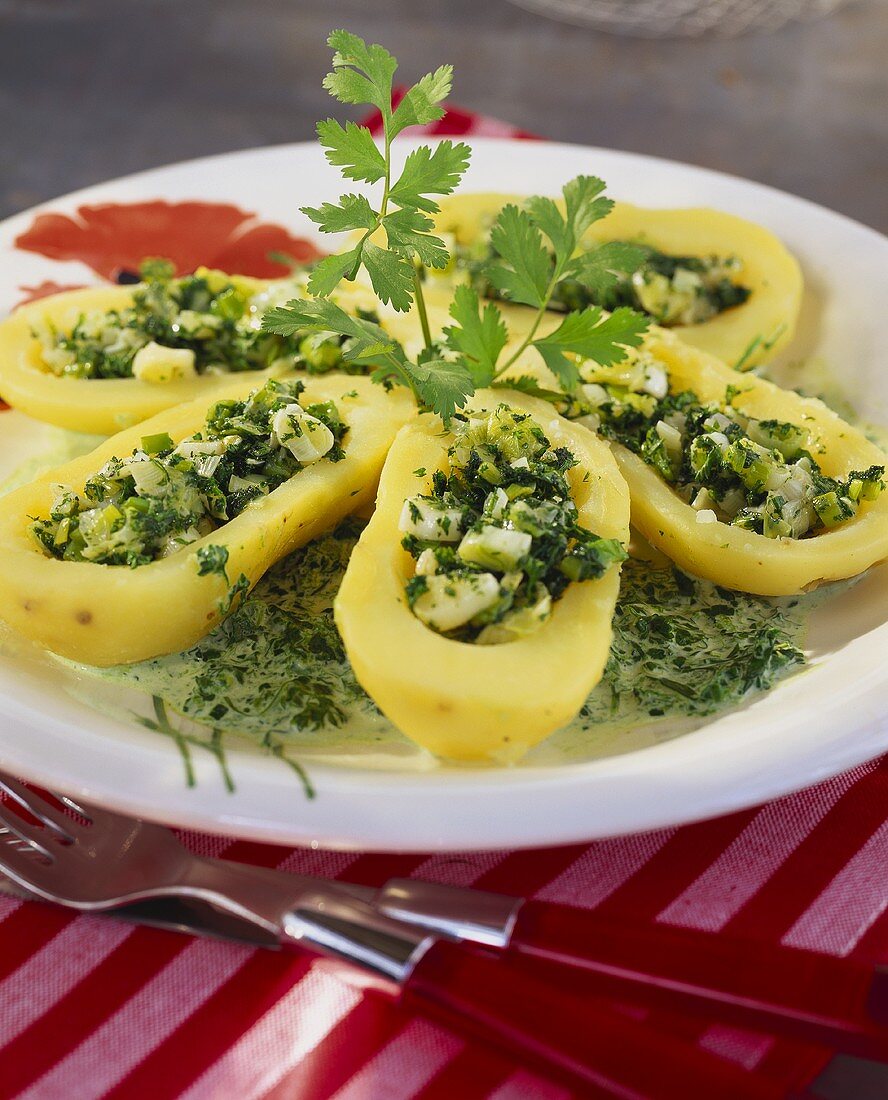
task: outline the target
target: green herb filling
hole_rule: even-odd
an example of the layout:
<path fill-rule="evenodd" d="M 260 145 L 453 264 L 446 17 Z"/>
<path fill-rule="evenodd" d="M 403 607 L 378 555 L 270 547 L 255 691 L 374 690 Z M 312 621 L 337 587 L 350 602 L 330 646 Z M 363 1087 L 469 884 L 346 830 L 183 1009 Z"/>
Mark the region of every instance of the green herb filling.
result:
<path fill-rule="evenodd" d="M 732 405 L 738 391 L 729 386 L 723 402 L 703 404 L 692 390 L 671 394 L 665 370 L 648 357 L 640 356 L 634 362 L 609 368 L 592 367 L 591 381 L 582 386 L 582 403 L 587 412 L 587 424 L 639 455 L 696 510 L 699 523 L 723 522 L 772 538 L 801 538 L 838 525 L 854 517 L 862 502 L 875 500 L 884 489 L 884 466 L 874 466 L 839 480 L 825 475 L 811 452 L 813 443 L 806 428 L 773 419 L 760 420 L 744 415 Z"/>
<path fill-rule="evenodd" d="M 566 447 L 553 448 L 540 427 L 528 416 L 501 405 L 493 412 L 464 419 L 449 453 L 449 471 L 434 472 L 430 493 L 405 500 L 401 518 L 402 544 L 416 560 L 416 573 L 405 586 L 408 605 L 428 627 L 457 640 L 488 645 L 513 641 L 538 629 L 551 613 L 552 605 L 571 582 L 600 577 L 611 565 L 627 557 L 618 540 L 600 538 L 580 525 L 566 474 L 578 461 Z"/>
<path fill-rule="evenodd" d="M 744 303 L 752 292 L 738 281 L 743 266 L 737 258 L 713 256 L 702 257 L 670 255 L 646 245 L 619 241 L 607 243 L 615 255 L 621 250 L 634 252 L 635 263 L 627 270 L 615 268 L 606 280 L 585 281 L 575 278 L 564 279 L 557 284 L 548 308 L 564 312 L 581 310 L 591 305 L 611 311 L 621 307 L 628 307 L 644 314 L 660 325 L 668 326 L 697 324 Z M 461 245 L 454 243 L 455 269 L 466 273 L 470 283 L 482 297 L 495 298 L 502 296 L 487 276 L 487 270 L 496 259 L 488 237 L 484 236 L 474 245 Z"/>
<path fill-rule="evenodd" d="M 336 462 L 345 456 L 341 443 L 347 429 L 332 401 L 301 406 L 297 401 L 304 388 L 303 383 L 271 380 L 243 401 L 218 401 L 209 411 L 204 429 L 175 444 L 166 434 L 147 436 L 128 458 L 111 458 L 85 485 L 80 495 L 67 486 L 57 486 L 49 518 L 34 520 L 32 531 L 48 553 L 59 559 L 136 567 L 169 555 L 207 535 L 243 511 L 252 501 L 273 491 L 305 467 L 323 458 Z M 218 571 L 210 560 L 200 559 L 201 572 Z"/>
<path fill-rule="evenodd" d="M 206 269 L 175 279 L 171 263 L 156 260 L 143 263 L 141 273 L 144 283 L 134 290 L 132 305 L 126 309 L 83 313 L 70 333 L 60 332 L 50 325 L 36 326 L 34 333 L 42 345 L 42 358 L 47 370 L 58 376 L 91 379 L 135 377 L 153 383 L 176 381 L 203 374 L 275 369 L 282 371 L 301 369 L 317 374 L 343 368 L 342 338 L 329 333 L 313 334 L 306 331 L 280 336 L 261 329 L 261 317 L 266 310 L 305 295 L 305 279 L 280 280 L 257 293 L 253 283 Z"/>

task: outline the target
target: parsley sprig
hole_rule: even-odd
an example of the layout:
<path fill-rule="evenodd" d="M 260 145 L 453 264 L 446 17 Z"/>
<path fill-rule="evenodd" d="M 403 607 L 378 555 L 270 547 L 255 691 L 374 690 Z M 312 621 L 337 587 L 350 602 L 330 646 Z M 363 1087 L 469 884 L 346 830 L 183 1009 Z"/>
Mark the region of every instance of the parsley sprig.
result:
<path fill-rule="evenodd" d="M 607 316 L 599 307 L 592 306 L 566 314 L 557 328 L 542 337 L 537 335 L 558 285 L 566 279 L 600 287 L 616 280 L 617 272 L 637 266 L 637 250 L 631 245 L 603 246 L 577 255 L 585 230 L 609 213 L 614 203 L 603 195 L 605 184 L 596 177 L 578 176 L 563 187 L 563 211 L 550 197 L 532 196 L 523 209 L 511 204 L 504 207 L 491 229 L 491 250 L 495 257 L 484 271 L 487 278 L 504 299 L 533 307 L 537 313 L 524 339 L 503 362 L 500 358 L 509 340 L 502 314 L 491 301 L 482 309 L 477 291 L 468 286 L 458 287 L 449 311 L 456 324 L 445 330 L 447 345 L 462 354 L 478 387 L 489 386 L 533 346 L 568 394 L 580 384 L 579 359 L 591 359 L 604 366 L 625 358 L 627 348 L 638 346 L 648 325 L 644 316 L 623 306 Z"/>
<path fill-rule="evenodd" d="M 434 233 L 432 215 L 440 211 L 437 199 L 454 192 L 469 164 L 470 147 L 447 140 L 410 151 L 397 178 L 392 171 L 392 141 L 408 126 L 429 124 L 444 116 L 442 104 L 452 88 L 452 66 L 445 65 L 419 79 L 394 107 L 391 87 L 398 62 L 388 51 L 341 29 L 329 34 L 334 64 L 323 85 L 340 103 L 375 106 L 383 119 L 383 140 L 380 148 L 367 128 L 327 118 L 316 128 L 327 159 L 347 180 L 382 186 L 378 203 L 363 194 L 343 193 L 338 201 L 301 209 L 324 233 L 352 232 L 353 244 L 346 251 L 326 257 L 313 268 L 308 284 L 309 300 L 296 299 L 265 314 L 262 327 L 285 337 L 300 332 L 334 333 L 344 338 L 344 360 L 365 366 L 377 383 L 410 387 L 419 405 L 439 414 L 446 424 L 477 388 L 496 384 L 530 347 L 536 350 L 568 395 L 580 386 L 579 362 L 586 358 L 607 365 L 625 358 L 628 349 L 639 345 L 648 324 L 643 316 L 623 307 L 608 316 L 597 306 L 567 313 L 553 331 L 538 334 L 557 287 L 567 279 L 598 288 L 613 285 L 619 273 L 635 269 L 640 259 L 632 245 L 606 244 L 580 252 L 580 244 L 586 229 L 609 213 L 613 202 L 604 196 L 604 183 L 595 177 L 579 176 L 563 188 L 563 209 L 550 198 L 533 197 L 522 208 L 507 204 L 496 219 L 491 232 L 491 260 L 484 274 L 505 300 L 532 307 L 537 313 L 525 337 L 506 355 L 510 335 L 502 312 L 493 301 L 483 306 L 476 290 L 464 284 L 455 289 L 449 312 L 452 322 L 436 340 L 431 333 L 423 291 L 423 269 L 447 267 L 450 258 L 444 241 Z M 376 322 L 349 314 L 329 298 L 343 279 L 353 281 L 363 267 L 379 300 L 402 313 L 416 306 L 424 340 L 424 348 L 414 360 Z"/>
<path fill-rule="evenodd" d="M 404 313 L 411 308 L 419 278 L 415 258 L 425 267 L 445 268 L 449 257 L 444 242 L 434 234 L 430 215 L 440 209 L 432 196 L 446 196 L 456 188 L 469 163 L 470 149 L 466 144 L 443 141 L 434 149 L 425 145 L 409 153 L 400 175 L 393 181 L 391 149 L 393 139 L 408 126 L 428 124 L 444 116 L 441 104 L 452 88 L 452 66 L 446 65 L 427 75 L 410 88 L 395 109 L 392 102 L 392 82 L 398 61 L 380 45 L 369 45 L 348 31 L 333 31 L 327 40 L 334 51 L 333 68 L 323 82 L 327 90 L 343 104 L 369 104 L 379 109 L 383 123 L 383 149 L 379 148 L 367 128 L 326 119 L 316 128 L 329 163 L 340 168 L 345 178 L 383 186 L 378 208 L 363 194 L 341 194 L 339 202 L 301 209 L 324 232 L 357 231 L 361 233 L 353 248 L 325 259 L 314 268 L 307 289 L 315 296 L 328 296 L 343 278 L 354 279 L 363 265 L 379 300 Z M 373 239 L 380 229 L 384 232 L 388 248 L 382 248 Z M 432 343 L 426 320 L 423 331 L 427 346 Z"/>

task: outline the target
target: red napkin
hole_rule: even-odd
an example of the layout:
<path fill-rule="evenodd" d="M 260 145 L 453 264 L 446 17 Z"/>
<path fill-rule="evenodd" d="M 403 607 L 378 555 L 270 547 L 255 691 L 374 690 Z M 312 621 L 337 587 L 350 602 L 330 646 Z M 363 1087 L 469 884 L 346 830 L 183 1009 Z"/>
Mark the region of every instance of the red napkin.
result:
<path fill-rule="evenodd" d="M 195 1100 L 328 1100 L 562 1100 L 568 1093 L 429 1023 L 365 997 L 306 961 L 230 945 L 198 940 L 0 897 L 0 1097 L 154 1100 L 183 1096 Z M 396 874 L 517 893 L 605 911 L 635 921 L 662 921 L 764 942 L 782 942 L 877 962 L 888 959 L 888 757 L 768 805 L 708 822 L 594 843 L 529 852 L 449 853 L 426 856 L 293 850 L 190 833 L 185 839 L 199 853 L 377 885 Z M 792 1092 L 808 1084 L 828 1059 L 828 1052 L 803 1044 L 655 1012 L 648 1018 L 668 1032 L 684 1036 Z M 526 137 L 505 124 L 452 109 L 430 132 Z"/>

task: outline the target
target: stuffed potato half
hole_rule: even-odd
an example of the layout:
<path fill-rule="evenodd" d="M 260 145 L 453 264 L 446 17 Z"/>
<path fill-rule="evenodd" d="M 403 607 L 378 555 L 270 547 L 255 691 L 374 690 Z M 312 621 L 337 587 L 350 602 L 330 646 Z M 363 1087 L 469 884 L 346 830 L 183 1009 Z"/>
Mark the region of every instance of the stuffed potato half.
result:
<path fill-rule="evenodd" d="M 46 474 L 0 500 L 0 616 L 23 635 L 69 659 L 98 666 L 127 663 L 186 648 L 210 631 L 225 613 L 230 581 L 252 586 L 275 561 L 324 532 L 352 511 L 372 500 L 384 458 L 398 429 L 414 414 L 415 408 L 406 394 L 388 394 L 367 379 L 330 375 L 306 382 L 305 400 L 335 403 L 346 426 L 344 456 L 336 463 L 322 460 L 304 468 L 267 495 L 251 502 L 239 515 L 177 552 L 134 568 L 87 561 L 60 560 L 45 553 L 33 532 L 34 519 L 49 515 L 58 483 L 78 491 L 110 459 L 131 454 L 150 433 L 166 433 L 175 444 L 202 427 L 211 402 L 205 397 L 161 413 L 138 426 L 111 437 L 92 452 Z M 219 547 L 226 556 L 225 574 L 200 575 L 198 553 L 207 546 Z M 255 389 L 255 381 L 240 377 L 212 396 L 241 401 Z"/>
<path fill-rule="evenodd" d="M 587 247 L 611 241 L 635 242 L 670 256 L 692 256 L 704 261 L 712 257 L 739 262 L 737 274 L 730 276 L 749 292 L 746 300 L 694 324 L 673 323 L 670 330 L 685 342 L 717 356 L 730 365 L 741 363 L 747 369 L 774 355 L 793 338 L 801 303 L 803 281 L 798 263 L 774 234 L 762 227 L 733 215 L 707 208 L 653 209 L 617 201 L 609 215 L 590 226 L 584 242 Z M 436 221 L 440 230 L 452 234 L 458 246 L 473 246 L 505 203 L 522 204 L 524 196 L 478 193 L 443 198 Z"/>
<path fill-rule="evenodd" d="M 442 431 L 440 421 L 426 414 L 403 428 L 395 440 L 382 473 L 376 511 L 354 550 L 335 604 L 336 621 L 357 679 L 386 714 L 409 737 L 438 756 L 459 761 L 513 761 L 572 718 L 603 673 L 611 642 L 611 621 L 619 589 L 619 565 L 613 565 L 597 579 L 570 584 L 539 630 L 506 644 L 483 645 L 450 639 L 429 628 L 409 609 L 404 590 L 414 561 L 402 546 L 398 520 L 407 497 L 427 490 L 433 473 L 445 466 L 452 437 Z M 579 462 L 568 475 L 581 526 L 605 538 L 628 542 L 629 503 L 626 487 L 607 445 L 587 430 L 559 418 L 546 403 L 509 391 L 479 391 L 471 401 L 472 412 L 495 408 L 505 400 L 510 408 L 531 415 L 554 446 L 567 447 Z"/>
<path fill-rule="evenodd" d="M 630 492 L 633 523 L 647 539 L 688 572 L 733 589 L 769 596 L 792 595 L 828 582 L 855 576 L 888 557 L 888 493 L 884 492 L 841 525 L 799 538 L 772 538 L 722 522 L 700 523 L 699 512 L 683 500 L 649 463 L 625 447 L 614 444 L 614 452 Z M 812 441 L 811 449 L 825 476 L 844 479 L 854 471 L 885 464 L 885 453 L 818 399 L 801 396 L 755 376 L 739 376 L 715 358 L 688 346 L 663 329 L 653 329 L 644 348 L 668 374 L 670 392 L 693 391 L 702 402 L 723 403 L 728 387 L 736 387 L 731 403 L 741 414 L 765 421 L 781 420 L 805 429 Z"/>

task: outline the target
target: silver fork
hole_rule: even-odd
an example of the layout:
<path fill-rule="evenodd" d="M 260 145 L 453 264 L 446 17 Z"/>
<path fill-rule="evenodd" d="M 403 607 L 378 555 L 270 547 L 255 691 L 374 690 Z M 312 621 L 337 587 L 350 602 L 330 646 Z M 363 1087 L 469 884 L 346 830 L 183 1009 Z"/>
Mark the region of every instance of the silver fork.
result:
<path fill-rule="evenodd" d="M 0 804 L 0 839 L 7 841 L 0 849 L 0 866 L 15 883 L 44 899 L 87 911 L 109 910 L 155 898 L 188 898 L 204 902 L 275 936 L 279 930 L 281 907 L 292 908 L 307 895 L 346 897 L 369 901 L 374 891 L 360 887 L 280 873 L 242 864 L 202 858 L 186 850 L 169 828 L 118 814 L 63 795 L 52 795 L 69 810 L 69 814 L 10 776 L 0 772 L 0 791 L 9 801 Z M 20 814 L 22 810 L 36 820 L 30 823 Z"/>

